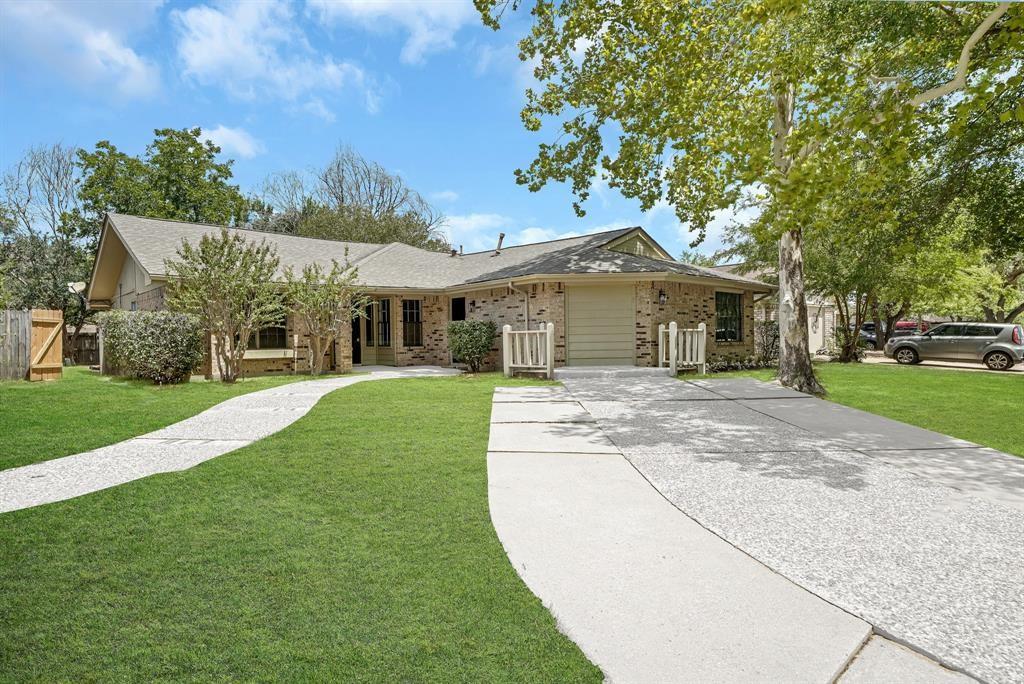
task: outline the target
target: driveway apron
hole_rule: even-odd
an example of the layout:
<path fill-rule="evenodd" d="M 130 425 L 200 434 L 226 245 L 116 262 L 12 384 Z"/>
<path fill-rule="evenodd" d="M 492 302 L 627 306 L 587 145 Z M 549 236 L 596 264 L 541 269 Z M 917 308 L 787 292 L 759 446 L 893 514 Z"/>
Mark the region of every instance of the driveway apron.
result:
<path fill-rule="evenodd" d="M 159 473 L 185 470 L 217 456 L 233 451 L 281 430 L 302 417 L 327 393 L 360 382 L 386 379 L 458 374 L 453 370 L 434 367 L 396 368 L 374 367 L 369 373 L 326 378 L 289 384 L 232 398 L 188 419 L 148 434 L 95 450 L 26 466 L 0 471 L 0 513 L 68 499 Z"/>
<path fill-rule="evenodd" d="M 488 490 L 492 521 L 515 569 L 555 616 L 559 626 L 613 682 L 691 681 L 755 681 L 830 682 L 841 673 L 870 634 L 870 625 L 810 594 L 711 533 L 673 507 L 623 457 L 613 443 L 563 388 L 500 388 L 494 395 L 488 462 Z M 665 392 L 693 390 L 680 383 Z"/>
<path fill-rule="evenodd" d="M 951 668 L 990 682 L 1024 682 L 1024 583 L 1019 575 L 1024 564 L 1024 460 L 967 442 L 792 392 L 773 384 L 743 379 L 693 381 L 648 378 L 644 390 L 624 395 L 604 380 L 566 379 L 567 390 L 595 417 L 602 432 L 658 491 L 690 518 L 801 587 L 869 623 L 875 631 L 906 644 Z M 891 650 L 869 652 L 869 663 L 887 663 Z M 698 388 L 714 397 L 693 393 L 678 386 Z M 623 522 L 624 533 L 636 534 L 634 525 Z"/>

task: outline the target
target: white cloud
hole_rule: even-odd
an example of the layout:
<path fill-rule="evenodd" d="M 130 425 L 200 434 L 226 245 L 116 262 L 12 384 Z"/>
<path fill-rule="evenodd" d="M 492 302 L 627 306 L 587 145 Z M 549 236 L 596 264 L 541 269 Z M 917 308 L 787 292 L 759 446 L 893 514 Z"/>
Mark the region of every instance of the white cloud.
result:
<path fill-rule="evenodd" d="M 430 198 L 435 201 L 440 202 L 451 203 L 457 201 L 459 197 L 458 193 L 452 190 L 442 190 L 444 191 L 435 192 L 430 194 Z"/>
<path fill-rule="evenodd" d="M 234 153 L 243 158 L 252 158 L 267 151 L 262 142 L 252 137 L 248 132 L 241 128 L 232 128 L 219 124 L 216 128 L 209 130 L 203 129 L 202 135 L 203 139 L 208 140 L 221 148 L 222 152 L 227 154 Z"/>
<path fill-rule="evenodd" d="M 329 123 L 333 123 L 336 118 L 334 114 L 328 108 L 321 98 L 317 97 L 312 97 L 299 107 L 300 110 L 322 119 Z"/>
<path fill-rule="evenodd" d="M 454 246 L 462 246 L 470 252 L 496 247 L 498 232 L 507 232 L 513 223 L 511 218 L 499 214 L 487 213 L 474 213 L 463 215 L 452 215 L 447 217 L 447 233 L 450 243 Z"/>
<path fill-rule="evenodd" d="M 3 38 L 0 42 L 0 52 L 6 60 L 23 61 L 29 68 L 43 63 L 77 86 L 115 94 L 125 98 L 149 98 L 160 92 L 160 72 L 155 63 L 139 54 L 128 44 L 130 36 L 137 36 L 154 18 L 163 0 L 151 0 L 120 4 L 116 8 L 90 2 L 8 1 L 0 2 L 0 23 L 3 27 Z"/>
<path fill-rule="evenodd" d="M 636 222 L 620 221 L 567 230 L 563 230 L 534 226 L 519 227 L 515 219 L 500 214 L 483 213 L 447 216 L 448 222 L 447 231 L 449 242 L 457 248 L 462 245 L 467 252 L 483 251 L 496 248 L 499 233 L 505 232 L 504 246 L 512 246 L 560 239 L 636 226 Z"/>
<path fill-rule="evenodd" d="M 470 0 L 308 0 L 307 7 L 326 24 L 341 22 L 354 23 L 366 29 L 376 31 L 399 28 L 407 33 L 408 37 L 401 51 L 402 62 L 413 64 L 422 63 L 428 54 L 450 49 L 455 46 L 455 35 L 461 27 L 468 23 L 478 20 L 478 15 Z"/>
<path fill-rule="evenodd" d="M 227 2 L 216 6 L 202 5 L 172 12 L 177 30 L 177 53 L 184 66 L 184 75 L 201 84 L 220 86 L 236 98 L 250 100 L 257 99 L 295 101 L 304 100 L 301 109 L 326 119 L 333 117 L 324 103 L 315 93 L 338 92 L 348 88 L 360 93 L 368 110 L 375 111 L 378 105 L 376 86 L 360 66 L 348 61 L 339 61 L 330 56 L 316 53 L 296 23 L 290 5 L 282 0 L 268 0 L 264 2 Z"/>

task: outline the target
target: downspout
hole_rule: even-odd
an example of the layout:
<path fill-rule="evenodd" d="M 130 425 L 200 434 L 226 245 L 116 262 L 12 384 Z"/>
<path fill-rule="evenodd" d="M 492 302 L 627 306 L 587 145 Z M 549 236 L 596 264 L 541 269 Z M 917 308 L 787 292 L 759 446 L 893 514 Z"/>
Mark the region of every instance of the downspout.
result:
<path fill-rule="evenodd" d="M 509 289 L 523 296 L 524 297 L 525 315 L 525 330 L 529 330 L 530 328 L 529 294 L 515 287 L 513 282 L 511 279 L 508 284 Z"/>

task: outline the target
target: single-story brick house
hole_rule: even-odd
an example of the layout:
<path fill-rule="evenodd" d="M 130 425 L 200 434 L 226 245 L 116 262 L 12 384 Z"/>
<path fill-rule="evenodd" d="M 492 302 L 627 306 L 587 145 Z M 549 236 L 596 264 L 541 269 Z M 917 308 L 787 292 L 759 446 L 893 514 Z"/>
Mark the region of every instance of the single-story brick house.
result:
<path fill-rule="evenodd" d="M 329 267 L 332 259 L 357 265 L 359 279 L 373 299 L 366 316 L 353 322 L 351 334 L 335 344 L 328 366 L 345 371 L 356 365 L 452 365 L 445 328 L 453 320 L 489 320 L 521 330 L 552 322 L 555 328 L 555 365 L 657 365 L 657 325 L 673 321 L 689 329 L 707 323 L 707 360 L 745 358 L 753 353 L 754 304 L 771 294 L 773 287 L 738 274 L 720 272 L 676 261 L 642 229 L 638 227 L 467 254 L 433 252 L 399 243 L 383 244 L 354 243 L 232 229 L 250 240 L 264 240 L 275 247 L 283 268 L 318 262 Z M 106 216 L 87 296 L 92 309 L 162 309 L 167 275 L 164 260 L 173 259 L 183 241 L 195 242 L 220 227 L 114 214 Z M 291 372 L 309 348 L 291 315 L 279 325 L 261 331 L 244 357 L 244 374 Z M 499 334 L 489 363 L 492 368 L 501 362 Z"/>

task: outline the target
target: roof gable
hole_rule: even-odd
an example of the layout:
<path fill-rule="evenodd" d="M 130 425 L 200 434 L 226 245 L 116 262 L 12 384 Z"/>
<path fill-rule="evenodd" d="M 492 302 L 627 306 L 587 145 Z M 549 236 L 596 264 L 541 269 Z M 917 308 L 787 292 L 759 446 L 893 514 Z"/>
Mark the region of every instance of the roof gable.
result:
<path fill-rule="evenodd" d="M 604 249 L 620 252 L 637 256 L 668 260 L 672 259 L 671 255 L 663 248 L 642 228 L 636 227 L 625 234 L 611 240 L 604 245 Z"/>

